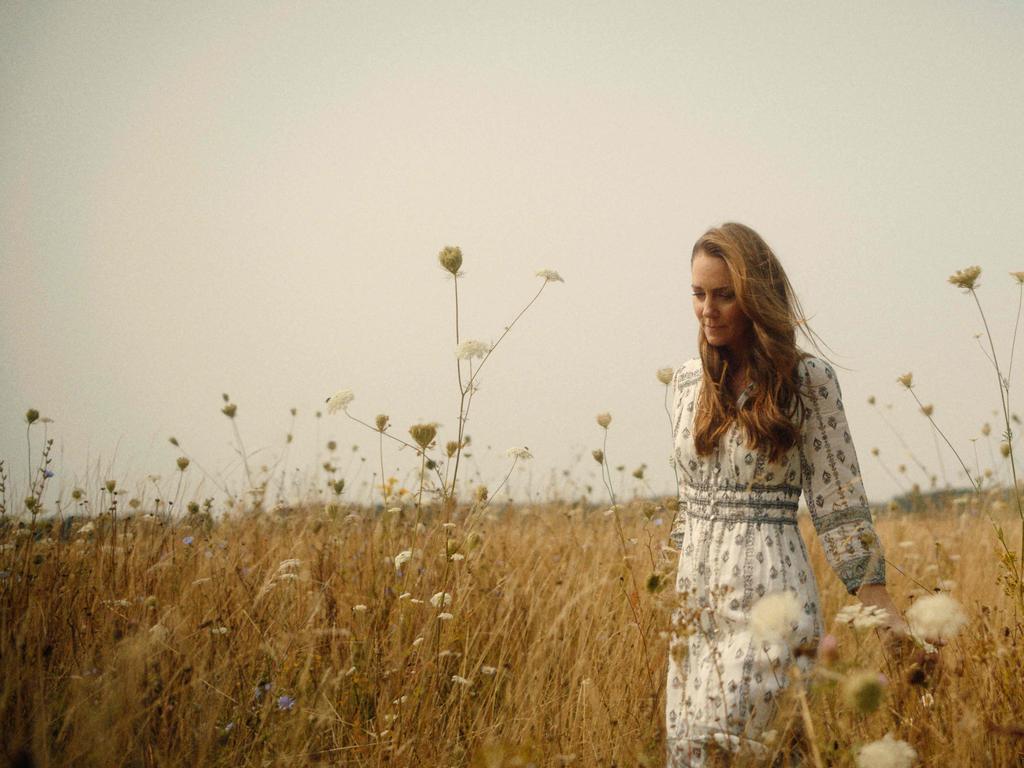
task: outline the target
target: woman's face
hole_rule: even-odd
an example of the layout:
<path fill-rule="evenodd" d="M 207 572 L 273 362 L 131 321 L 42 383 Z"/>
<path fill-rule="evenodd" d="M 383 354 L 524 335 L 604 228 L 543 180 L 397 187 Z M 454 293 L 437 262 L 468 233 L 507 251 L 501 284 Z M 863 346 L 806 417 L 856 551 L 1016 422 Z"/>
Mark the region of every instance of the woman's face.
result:
<path fill-rule="evenodd" d="M 752 323 L 740 308 L 729 271 L 724 259 L 708 255 L 700 251 L 693 260 L 691 267 L 694 312 L 705 338 L 710 345 L 727 348 L 735 354 L 748 344 Z"/>

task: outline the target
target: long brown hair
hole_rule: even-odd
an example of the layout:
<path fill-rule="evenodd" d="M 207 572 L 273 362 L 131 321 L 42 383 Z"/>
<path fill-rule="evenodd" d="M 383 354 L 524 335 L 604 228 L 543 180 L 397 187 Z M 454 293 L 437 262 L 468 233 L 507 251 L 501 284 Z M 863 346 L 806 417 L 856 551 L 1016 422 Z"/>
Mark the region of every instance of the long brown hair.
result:
<path fill-rule="evenodd" d="M 798 326 L 820 354 L 816 337 L 806 324 L 800 304 L 782 267 L 772 250 L 754 230 L 742 224 L 731 222 L 707 230 L 694 244 L 690 264 L 699 253 L 723 259 L 729 271 L 739 308 L 751 322 L 750 344 L 744 353 L 748 376 L 754 387 L 746 407 L 738 406 L 728 389 L 729 361 L 723 350 L 707 343 L 702 330 L 698 329 L 698 344 L 703 367 L 703 382 L 694 419 L 694 441 L 698 455 L 710 455 L 735 419 L 744 430 L 747 446 L 766 452 L 771 461 L 776 462 L 799 441 L 801 423 L 804 416 L 797 365 L 805 354 L 796 345 L 796 331 Z"/>

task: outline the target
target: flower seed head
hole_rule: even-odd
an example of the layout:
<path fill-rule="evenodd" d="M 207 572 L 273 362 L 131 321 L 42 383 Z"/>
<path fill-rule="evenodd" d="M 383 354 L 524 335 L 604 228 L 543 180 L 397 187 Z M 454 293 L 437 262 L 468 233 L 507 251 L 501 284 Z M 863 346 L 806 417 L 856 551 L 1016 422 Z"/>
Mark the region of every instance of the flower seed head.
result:
<path fill-rule="evenodd" d="M 1004 458 L 1008 458 L 1010 455 L 1010 445 L 1006 442 L 1002 442 L 1000 445 L 1000 453 Z"/>
<path fill-rule="evenodd" d="M 981 268 L 978 266 L 972 266 L 956 272 L 948 278 L 948 281 L 955 286 L 963 288 L 969 291 L 973 290 L 977 287 L 977 280 L 981 273 Z"/>
<path fill-rule="evenodd" d="M 673 379 L 674 370 L 670 367 L 659 368 L 656 374 L 657 380 L 664 385 L 669 385 Z"/>
<path fill-rule="evenodd" d="M 990 435 L 991 431 L 991 427 L 989 423 L 984 423 L 981 428 L 981 434 L 986 437 Z"/>
<path fill-rule="evenodd" d="M 389 424 L 389 417 L 384 414 L 377 414 L 375 421 L 376 427 L 379 432 L 384 432 Z"/>
<path fill-rule="evenodd" d="M 26 413 L 25 417 L 27 424 L 31 424 L 30 425 L 39 419 L 40 415 L 39 411 L 35 409 L 29 409 Z"/>
<path fill-rule="evenodd" d="M 934 411 L 934 406 L 931 404 L 926 404 L 921 407 L 921 411 L 926 417 L 930 417 Z"/>
<path fill-rule="evenodd" d="M 1017 272 L 1010 272 L 1010 275 L 1016 279 L 1019 284 L 1024 284 L 1024 271 L 1019 271 Z"/>
<path fill-rule="evenodd" d="M 116 480 L 107 480 L 105 483 L 106 490 L 110 493 L 114 493 L 116 486 Z"/>
<path fill-rule="evenodd" d="M 600 464 L 604 464 L 604 455 L 603 450 L 599 449 L 592 450 L 592 455 L 595 461 Z"/>
<path fill-rule="evenodd" d="M 609 426 L 612 420 L 611 414 L 607 412 L 603 412 L 598 414 L 596 418 L 597 422 L 602 428 L 607 429 Z"/>
<path fill-rule="evenodd" d="M 521 460 L 528 460 L 533 458 L 531 453 L 527 447 L 514 447 L 507 449 L 506 454 L 509 458 Z"/>
<path fill-rule="evenodd" d="M 905 612 L 905 617 L 912 631 L 927 640 L 950 641 L 969 620 L 958 602 L 947 594 L 939 593 L 918 598 Z"/>
<path fill-rule="evenodd" d="M 882 739 L 866 744 L 859 749 L 856 756 L 856 768 L 876 768 L 881 765 L 890 768 L 911 768 L 917 757 L 917 753 L 911 745 L 904 741 L 895 739 L 891 733 L 887 733 Z"/>
<path fill-rule="evenodd" d="M 229 403 L 222 408 L 222 413 L 228 417 L 233 419 L 235 416 L 237 411 L 237 407 L 234 403 Z"/>
<path fill-rule="evenodd" d="M 908 372 L 896 378 L 899 383 L 908 389 L 912 388 L 912 380 L 913 376 L 912 372 Z"/>
<path fill-rule="evenodd" d="M 172 446 L 179 447 L 179 443 L 175 436 L 169 437 L 169 441 Z"/>
<path fill-rule="evenodd" d="M 543 269 L 536 272 L 537 276 L 543 277 L 546 282 L 564 282 L 563 278 L 554 270 Z"/>
<path fill-rule="evenodd" d="M 409 432 L 416 443 L 424 450 L 431 444 L 436 436 L 437 430 L 437 423 L 430 423 L 418 424 L 410 427 Z"/>
<path fill-rule="evenodd" d="M 186 457 L 182 456 L 177 459 L 177 466 L 180 471 L 184 472 L 188 467 L 191 461 Z"/>
<path fill-rule="evenodd" d="M 463 257 L 460 248 L 451 246 L 446 246 L 438 255 L 439 262 L 444 269 L 454 275 L 457 275 L 463 262 Z"/>

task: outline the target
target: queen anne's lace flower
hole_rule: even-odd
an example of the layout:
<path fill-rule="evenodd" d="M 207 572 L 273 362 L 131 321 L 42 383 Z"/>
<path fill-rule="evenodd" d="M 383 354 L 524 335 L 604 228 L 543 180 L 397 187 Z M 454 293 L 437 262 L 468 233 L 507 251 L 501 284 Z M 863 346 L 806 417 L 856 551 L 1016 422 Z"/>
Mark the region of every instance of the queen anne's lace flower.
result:
<path fill-rule="evenodd" d="M 408 561 L 412 558 L 412 554 L 411 550 L 403 550 L 394 557 L 394 562 L 396 569 L 400 569 L 403 564 Z"/>
<path fill-rule="evenodd" d="M 478 340 L 468 340 L 460 342 L 456 349 L 456 357 L 461 360 L 468 360 L 474 358 L 482 358 L 486 356 L 491 349 L 490 345 L 485 342 Z"/>
<path fill-rule="evenodd" d="M 431 605 L 435 607 L 446 607 L 450 605 L 452 601 L 452 598 L 450 594 L 446 592 L 440 592 L 433 595 L 430 600 Z"/>
<path fill-rule="evenodd" d="M 524 460 L 532 459 L 533 457 L 528 448 L 524 447 L 512 447 L 506 450 L 506 455 L 510 458 Z"/>
<path fill-rule="evenodd" d="M 354 400 L 354 392 L 350 389 L 343 389 L 338 391 L 328 398 L 326 402 L 328 412 L 332 414 L 340 410 L 347 410 L 348 405 Z"/>
<path fill-rule="evenodd" d="M 858 629 L 869 629 L 882 626 L 887 622 L 889 615 L 885 609 L 877 606 L 866 606 L 860 603 L 854 603 L 839 610 L 835 618 L 835 622 L 849 624 Z"/>
<path fill-rule="evenodd" d="M 564 282 L 564 281 L 557 271 L 551 270 L 543 269 L 536 272 L 537 276 L 543 277 L 546 282 Z"/>

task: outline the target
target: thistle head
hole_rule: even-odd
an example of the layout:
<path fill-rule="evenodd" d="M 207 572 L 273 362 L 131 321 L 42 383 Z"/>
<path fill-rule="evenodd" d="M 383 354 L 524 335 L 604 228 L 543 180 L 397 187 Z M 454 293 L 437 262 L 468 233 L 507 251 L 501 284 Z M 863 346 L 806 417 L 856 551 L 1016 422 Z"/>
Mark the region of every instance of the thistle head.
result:
<path fill-rule="evenodd" d="M 972 266 L 956 272 L 947 279 L 952 284 L 970 291 L 974 290 L 977 286 L 977 280 L 981 273 L 981 268 L 978 266 Z"/>
<path fill-rule="evenodd" d="M 463 257 L 460 248 L 452 246 L 447 246 L 438 253 L 438 259 L 442 268 L 454 275 L 457 275 L 463 262 Z"/>
<path fill-rule="evenodd" d="M 671 383 L 673 376 L 673 369 L 670 367 L 665 367 L 657 370 L 656 377 L 659 382 L 667 386 Z"/>

